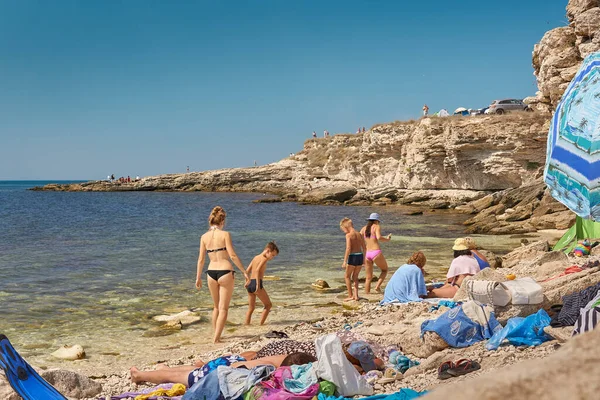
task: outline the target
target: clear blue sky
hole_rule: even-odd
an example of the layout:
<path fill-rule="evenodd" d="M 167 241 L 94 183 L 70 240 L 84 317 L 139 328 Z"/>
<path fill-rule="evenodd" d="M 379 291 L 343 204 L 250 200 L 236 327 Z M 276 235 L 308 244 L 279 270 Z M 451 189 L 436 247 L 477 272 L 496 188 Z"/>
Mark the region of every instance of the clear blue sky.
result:
<path fill-rule="evenodd" d="M 313 131 L 349 132 L 381 122 L 418 117 L 424 102 L 435 112 L 441 108 L 482 107 L 497 97 L 523 98 L 536 92 L 531 61 L 532 46 L 551 28 L 564 25 L 566 0 L 447 1 L 317 0 L 190 1 L 144 0 L 52 1 L 0 0 L 0 179 L 102 179 L 109 174 L 141 176 L 185 171 L 187 164 L 193 171 L 268 163 L 300 150 Z"/>

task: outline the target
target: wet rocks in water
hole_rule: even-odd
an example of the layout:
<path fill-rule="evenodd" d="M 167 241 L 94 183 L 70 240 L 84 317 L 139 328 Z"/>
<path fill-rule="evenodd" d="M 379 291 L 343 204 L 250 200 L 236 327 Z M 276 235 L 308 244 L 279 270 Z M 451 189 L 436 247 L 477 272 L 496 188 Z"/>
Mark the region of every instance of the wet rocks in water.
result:
<path fill-rule="evenodd" d="M 156 327 L 151 328 L 142 334 L 143 337 L 156 337 L 167 336 L 175 333 L 182 330 L 183 326 L 180 320 L 173 320 L 175 321 L 170 321 L 163 325 Z"/>
<path fill-rule="evenodd" d="M 172 327 L 175 322 L 179 321 L 182 326 L 187 326 L 201 321 L 202 317 L 198 314 L 190 310 L 186 310 L 179 313 L 171 315 L 161 315 L 153 317 L 153 320 L 159 322 L 168 322 L 172 323 L 171 325 Z"/>
<path fill-rule="evenodd" d="M 86 355 L 84 350 L 81 345 L 75 345 L 71 346 L 65 345 L 51 354 L 53 357 L 65 360 L 76 360 L 85 358 Z"/>
<path fill-rule="evenodd" d="M 329 289 L 330 287 L 328 283 L 324 280 L 321 279 L 317 279 L 311 286 L 316 289 L 318 290 L 322 290 Z"/>

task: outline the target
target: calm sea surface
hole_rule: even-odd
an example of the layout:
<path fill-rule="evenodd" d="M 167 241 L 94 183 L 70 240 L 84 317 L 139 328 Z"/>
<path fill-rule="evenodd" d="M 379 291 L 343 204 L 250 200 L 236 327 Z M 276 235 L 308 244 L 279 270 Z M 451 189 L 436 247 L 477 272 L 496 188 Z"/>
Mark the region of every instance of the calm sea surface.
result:
<path fill-rule="evenodd" d="M 442 212 L 413 216 L 404 215 L 401 209 L 394 207 L 305 206 L 294 203 L 256 204 L 251 201 L 263 196 L 255 194 L 207 193 L 154 193 L 150 192 L 100 193 L 33 192 L 25 189 L 48 182 L 0 182 L 0 330 L 28 355 L 41 362 L 51 349 L 65 343 L 83 343 L 89 354 L 118 354 L 126 348 L 142 348 L 158 342 L 163 346 L 200 342 L 210 338 L 208 317 L 211 303 L 206 286 L 199 292 L 194 287 L 199 238 L 207 227 L 207 216 L 214 205 L 222 205 L 228 213 L 226 229 L 232 233 L 234 246 L 245 265 L 272 239 L 278 243 L 282 253 L 269 264 L 267 274 L 277 276 L 281 280 L 267 282 L 266 287 L 276 306 L 270 318 L 271 324 L 282 324 L 314 317 L 320 313 L 318 305 L 343 298 L 345 293 L 318 293 L 309 284 L 320 278 L 327 280 L 333 288 L 343 285 L 341 265 L 345 242 L 338 220 L 346 216 L 352 218 L 359 229 L 370 212 L 380 212 L 383 234 L 393 233 L 393 242 L 383 244 L 383 251 L 393 271 L 415 250 L 424 250 L 429 260 L 426 269 L 434 276 L 442 276 L 451 259 L 450 247 L 454 238 L 463 235 L 463 216 Z M 198 308 L 206 317 L 205 322 L 165 338 L 149 338 L 143 334 L 154 325 L 151 316 L 187 309 Z M 241 280 L 237 279 L 229 326 L 225 336 L 244 332 L 240 326 L 247 296 Z M 480 237 L 478 241 L 490 249 L 503 252 L 518 244 L 518 239 Z"/>

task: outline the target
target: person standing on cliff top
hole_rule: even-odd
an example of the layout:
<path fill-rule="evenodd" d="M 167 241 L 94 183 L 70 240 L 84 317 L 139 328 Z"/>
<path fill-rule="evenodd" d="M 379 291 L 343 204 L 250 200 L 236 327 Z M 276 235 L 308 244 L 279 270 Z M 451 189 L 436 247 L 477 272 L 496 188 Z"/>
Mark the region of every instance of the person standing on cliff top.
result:
<path fill-rule="evenodd" d="M 429 108 L 425 103 L 422 109 L 423 111 L 423 115 L 425 118 L 428 114 L 428 112 Z"/>
<path fill-rule="evenodd" d="M 315 138 L 317 138 L 317 135 L 315 131 L 312 132 L 312 137 Z"/>

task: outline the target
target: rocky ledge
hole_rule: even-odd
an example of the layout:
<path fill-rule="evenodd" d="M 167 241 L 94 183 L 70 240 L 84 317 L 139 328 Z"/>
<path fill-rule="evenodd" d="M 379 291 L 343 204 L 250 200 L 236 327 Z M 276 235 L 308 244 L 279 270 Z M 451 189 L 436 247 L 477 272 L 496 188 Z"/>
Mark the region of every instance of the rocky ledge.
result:
<path fill-rule="evenodd" d="M 549 115 L 537 113 L 516 113 L 509 115 L 497 116 L 434 118 L 377 125 L 364 134 L 341 134 L 325 139 L 312 139 L 305 142 L 304 149 L 292 157 L 265 166 L 153 176 L 130 183 L 115 183 L 100 181 L 66 185 L 51 184 L 34 190 L 63 191 L 192 191 L 259 192 L 279 195 L 280 199 L 313 203 L 354 204 L 415 204 L 433 208 L 452 208 L 480 198 L 496 191 L 518 187 L 531 180 L 531 176 L 544 162 Z"/>

